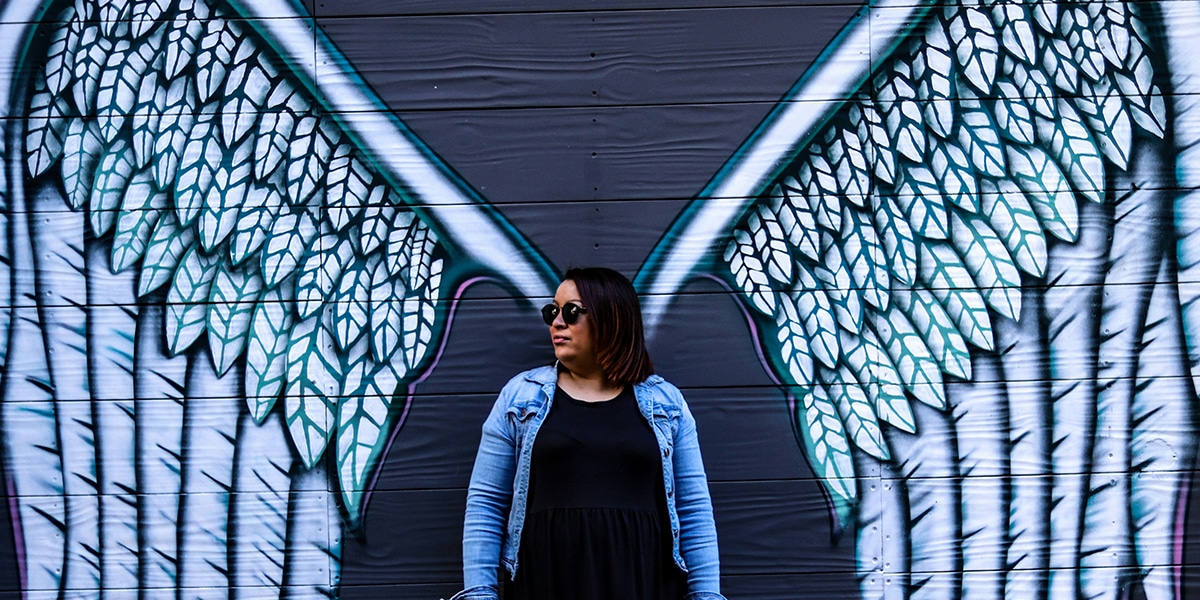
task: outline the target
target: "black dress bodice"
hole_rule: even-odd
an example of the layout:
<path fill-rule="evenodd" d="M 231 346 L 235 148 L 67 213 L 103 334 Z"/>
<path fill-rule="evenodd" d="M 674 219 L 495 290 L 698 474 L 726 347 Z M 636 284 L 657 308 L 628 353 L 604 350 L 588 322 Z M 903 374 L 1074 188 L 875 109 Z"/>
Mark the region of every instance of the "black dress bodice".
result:
<path fill-rule="evenodd" d="M 686 577 L 674 564 L 658 444 L 648 422 L 640 413 L 631 387 L 607 402 L 583 402 L 557 388 L 551 410 L 540 428 L 533 446 L 529 496 L 519 552 L 516 579 L 507 587 L 506 600 L 679 600 L 686 595 Z"/>

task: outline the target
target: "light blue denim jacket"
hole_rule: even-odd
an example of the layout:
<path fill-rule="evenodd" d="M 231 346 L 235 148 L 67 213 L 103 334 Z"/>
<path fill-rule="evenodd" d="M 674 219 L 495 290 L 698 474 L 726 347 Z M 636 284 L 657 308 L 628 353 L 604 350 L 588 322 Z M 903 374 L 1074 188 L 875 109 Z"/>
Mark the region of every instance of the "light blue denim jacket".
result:
<path fill-rule="evenodd" d="M 515 574 L 529 486 L 530 465 L 535 436 L 551 407 L 557 380 L 556 366 L 547 366 L 521 373 L 506 384 L 483 426 L 482 436 L 468 491 L 463 538 L 464 589 L 450 600 L 495 600 L 498 595 L 498 568 L 502 565 L 511 578 Z M 719 559 L 715 524 L 693 416 L 678 389 L 655 374 L 633 388 L 641 414 L 651 423 L 660 450 L 666 499 L 672 533 L 674 562 L 688 574 L 689 600 L 724 600 L 719 591 Z"/>

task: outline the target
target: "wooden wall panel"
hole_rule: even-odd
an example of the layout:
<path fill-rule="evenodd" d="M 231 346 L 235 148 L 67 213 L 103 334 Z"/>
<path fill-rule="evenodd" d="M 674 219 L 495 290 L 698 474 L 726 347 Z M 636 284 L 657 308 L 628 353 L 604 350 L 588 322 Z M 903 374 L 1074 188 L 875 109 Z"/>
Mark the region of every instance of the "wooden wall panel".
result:
<path fill-rule="evenodd" d="M 373 176 L 390 164 L 394 197 L 411 200 L 449 248 L 430 349 L 400 386 L 393 413 L 361 413 L 363 427 L 384 424 L 369 444 L 381 462 L 355 473 L 363 483 L 362 512 L 340 493 L 352 468 L 339 463 L 339 451 L 373 434 L 335 429 L 338 409 L 375 396 L 341 391 L 341 371 L 317 390 L 287 390 L 258 426 L 249 412 L 274 397 L 240 389 L 254 358 L 239 358 L 223 378 L 215 373 L 204 336 L 174 359 L 165 356 L 165 289 L 134 300 L 130 275 L 109 276 L 106 235 L 79 229 L 105 213 L 89 206 L 73 212 L 55 196 L 63 185 L 61 164 L 35 179 L 27 173 L 40 115 L 30 113 L 26 76 L 46 63 L 48 26 L 29 45 L 33 57 L 22 63 L 0 46 L 0 341 L 6 511 L 0 516 L 0 599 L 158 595 L 297 597 L 316 592 L 345 598 L 449 598 L 461 585 L 461 515 L 482 424 L 499 390 L 513 374 L 554 359 L 536 309 L 571 265 L 610 265 L 643 284 L 653 277 L 682 282 L 667 291 L 640 289 L 656 311 L 650 344 L 657 369 L 686 394 L 697 423 L 720 533 L 723 589 L 728 598 L 1109 597 L 1186 598 L 1196 594 L 1200 495 L 1188 493 L 1197 466 L 1193 312 L 1200 284 L 1190 177 L 1195 123 L 1185 119 L 1200 89 L 1189 83 L 1188 55 L 1176 55 L 1197 30 L 1200 13 L 1179 15 L 1184 3 L 1037 3 L 965 11 L 950 1 L 929 3 L 933 21 L 904 1 L 306 1 L 306 15 L 247 2 L 221 9 L 233 24 L 210 18 L 193 24 L 205 32 L 252 31 L 246 46 L 222 60 L 267 60 L 283 81 L 315 99 L 309 113 L 333 128 L 379 118 L 344 139 Z M 908 324 L 923 329 L 886 349 L 907 391 L 880 400 L 886 369 L 874 364 L 848 382 L 842 357 L 802 351 L 808 363 L 783 365 L 785 344 L 810 342 L 846 323 L 754 307 L 726 261 L 732 227 L 742 227 L 745 261 L 767 257 L 763 235 L 811 270 L 833 256 L 826 240 L 813 254 L 736 214 L 702 240 L 671 226 L 699 214 L 738 211 L 759 201 L 765 183 L 725 186 L 766 147 L 765 173 L 805 179 L 803 161 L 814 134 L 814 153 L 839 158 L 824 129 L 870 118 L 836 115 L 800 129 L 780 124 L 829 104 L 875 98 L 863 105 L 882 111 L 863 166 L 875 174 L 873 193 L 896 197 L 900 216 L 931 251 L 951 252 L 965 269 L 937 278 L 900 278 L 884 222 L 862 191 L 824 189 L 843 171 L 788 196 L 795 210 L 819 211 L 820 195 L 870 220 L 886 239 L 865 258 L 891 280 L 821 282 L 832 296 L 852 290 L 874 298 L 855 326 L 901 331 Z M 1043 211 L 1025 217 L 1045 233 L 1045 272 L 1022 265 L 1020 311 L 989 308 L 991 330 L 953 365 L 927 317 L 905 314 L 911 294 L 992 294 L 979 251 L 1008 255 L 994 210 L 1009 200 L 988 187 L 1011 175 L 1053 183 L 1063 224 Z M 979 122 L 963 116 L 976 103 L 1009 152 L 1039 145 L 1066 177 L 1021 171 L 1010 153 L 1000 173 L 971 165 L 976 188 L 955 205 L 945 171 L 946 150 Z M 545 281 L 516 292 L 472 245 L 474 233 L 447 226 L 493 205 L 504 229 Z M 230 104 L 245 91 L 230 70 L 200 113 L 223 107 L 213 133 L 229 138 L 238 123 L 262 123 L 280 109 Z M 997 106 L 1031 105 L 1042 92 L 1061 113 L 1030 125 L 1035 140 L 999 121 Z M 976 90 L 993 68 L 1003 83 L 1021 69 L 1066 69 L 1043 86 Z M 291 369 L 322 368 L 299 359 L 337 354 L 327 330 L 284 349 Z M 310 201 L 315 220 L 333 224 L 345 199 L 322 187 L 312 199 L 272 198 L 275 207 Z M 282 179 L 316 173 L 313 184 L 324 187 L 326 163 L 282 164 L 255 184 L 287 187 Z M 810 67 L 845 74 L 881 60 L 881 71 L 860 90 L 833 77 L 798 80 Z M 865 18 L 865 40 L 849 52 L 822 55 L 849 18 Z M 358 231 L 325 224 L 300 255 L 327 253 Z M 809 293 L 790 268 L 753 281 L 762 291 Z M 416 198 L 408 187 L 433 172 L 451 182 L 450 196 Z M 898 179 L 885 181 L 876 150 L 920 141 L 921 151 L 900 148 Z M 691 263 L 646 263 L 658 250 L 700 245 L 698 270 Z M 226 562 L 256 544 L 272 557 L 262 561 L 263 579 Z M 167 573 L 175 555 L 151 556 L 155 539 L 187 545 L 184 574 Z M 1161 137 L 1131 102 L 1162 103 Z M 102 122 L 112 115 L 66 102 L 63 117 Z M 809 231 L 823 231 L 844 245 L 862 242 L 817 216 Z M 133 533 L 142 557 L 90 531 Z M 283 565 L 272 527 L 307 559 Z M 1040 39 L 1035 55 L 1013 63 L 1025 33 Z M 921 210 L 940 209 L 951 228 L 929 227 Z M 145 105 L 114 99 L 131 121 L 146 115 Z M 945 26 L 951 50 L 920 36 Z M 225 301 L 203 293 L 191 305 L 220 310 Z M 300 311 L 290 300 L 256 299 L 263 307 Z M 16 7 L 35 15 L 32 1 L 8 0 L 2 20 Z M 1007 20 L 1034 15 L 1027 31 L 1005 29 Z M 262 160 L 262 147 L 218 158 Z M 344 75 L 368 94 L 335 88 Z M 928 52 L 893 64 L 891 52 Z M 903 185 L 920 168 L 919 195 Z M 345 299 L 327 299 L 324 311 L 353 305 Z M 1116 37 L 1094 23 L 1117 18 Z M 125 586 L 116 567 L 145 581 Z M 96 72 L 97 81 L 118 72 L 116 62 Z M 318 265 L 341 274 L 341 256 Z M 297 577 L 336 591 L 301 588 Z M 941 99 L 917 97 L 945 84 Z"/>
<path fill-rule="evenodd" d="M 812 478 L 796 444 L 786 403 L 771 390 L 723 389 L 684 389 L 697 420 L 710 481 L 718 482 Z M 376 483 L 376 489 L 432 489 L 466 486 L 474 461 L 476 443 L 481 425 L 494 401 L 494 395 L 470 394 L 447 396 L 421 394 L 414 397 L 403 427 L 397 435 Z M 452 432 L 453 445 L 442 440 L 439 432 Z M 861 476 L 868 477 L 879 474 L 866 470 Z"/>
<path fill-rule="evenodd" d="M 496 203 L 566 200 L 643 199 L 684 199 L 696 194 L 736 147 L 736 140 L 743 139 L 772 107 L 767 103 L 746 104 L 662 105 L 619 107 L 453 111 L 445 113 L 401 113 L 407 124 L 474 187 Z"/>
<path fill-rule="evenodd" d="M 495 400 L 494 394 L 457 394 L 448 396 L 421 394 L 414 397 L 403 426 L 397 434 L 379 473 L 374 489 L 379 493 L 388 490 L 465 488 L 469 480 L 482 425 Z"/>
<path fill-rule="evenodd" d="M 424 583 L 453 581 L 461 577 L 461 521 L 456 518 L 465 504 L 466 489 L 460 488 L 444 490 L 381 491 L 373 496 L 364 538 L 346 541 L 343 580 L 347 585 L 393 583 Z"/>
<path fill-rule="evenodd" d="M 749 597 L 776 600 L 784 600 L 797 597 L 797 595 L 811 593 L 815 596 L 834 598 L 846 598 L 857 597 L 860 588 L 852 579 L 845 577 L 840 573 L 807 573 L 782 575 L 758 574 L 722 577 L 722 593 L 728 597 Z"/>
<path fill-rule="evenodd" d="M 389 105 L 403 107 L 405 111 L 630 105 L 775 102 L 809 63 L 796 60 L 794 76 L 776 67 L 780 57 L 815 56 L 855 9 L 850 6 L 778 6 L 660 10 L 619 10 L 532 12 L 469 15 L 460 13 L 431 16 L 328 18 L 318 12 L 317 23 Z M 384 56 L 375 50 L 385 43 L 395 52 Z"/>
<path fill-rule="evenodd" d="M 321 2 L 317 0 L 306 0 L 304 4 L 311 14 L 321 17 L 357 17 L 407 15 L 537 13 L 544 12 L 595 12 L 598 8 L 591 2 L 568 2 L 557 0 L 550 2 L 492 2 L 485 0 L 458 0 L 447 3 L 435 3 L 422 1 L 406 3 L 400 5 L 380 0 L 352 0 L 344 2 Z M 713 0 L 697 0 L 685 2 L 634 2 L 622 0 L 604 5 L 602 9 L 608 11 L 660 9 L 670 10 L 708 8 L 728 8 L 731 3 Z M 808 0 L 797 1 L 769 1 L 762 1 L 734 3 L 737 7 L 814 6 L 823 6 L 827 3 Z M 856 4 L 852 2 L 833 2 L 828 5 Z"/>
<path fill-rule="evenodd" d="M 825 523 L 810 518 L 826 511 L 824 497 L 814 481 L 754 481 L 709 484 L 712 490 L 719 535 L 721 539 L 722 573 L 730 575 L 800 573 L 853 573 L 855 569 L 854 557 L 849 544 L 830 549 L 800 542 L 800 540 L 830 539 L 832 535 Z"/>

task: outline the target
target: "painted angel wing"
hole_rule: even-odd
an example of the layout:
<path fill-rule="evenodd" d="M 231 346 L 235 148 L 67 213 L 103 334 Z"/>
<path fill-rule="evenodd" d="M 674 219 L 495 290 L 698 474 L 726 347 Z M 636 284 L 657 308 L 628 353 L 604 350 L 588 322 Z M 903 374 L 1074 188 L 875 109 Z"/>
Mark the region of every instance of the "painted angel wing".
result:
<path fill-rule="evenodd" d="M 8 2 L 0 19 L 4 82 L 3 178 L 0 182 L 5 310 L 0 313 L 4 443 L 24 589 L 64 597 L 155 594 L 321 597 L 337 594 L 342 522 L 357 523 L 374 470 L 410 399 L 412 387 L 431 368 L 457 293 L 470 277 L 491 276 L 525 296 L 549 296 L 555 278 L 549 265 L 374 98 L 324 36 L 287 1 L 155 0 Z"/>
<path fill-rule="evenodd" d="M 854 529 L 864 598 L 1116 598 L 1134 584 L 1151 599 L 1180 594 L 1177 552 L 1184 501 L 1196 452 L 1195 370 L 1200 334 L 1196 303 L 1197 190 L 1196 53 L 1200 13 L 1194 3 L 1101 3 L 870 3 L 848 27 L 671 228 L 637 278 L 653 325 L 673 292 L 696 273 L 716 275 L 747 305 L 771 372 L 787 390 L 798 438 L 814 473 L 822 479 L 839 526 Z"/>

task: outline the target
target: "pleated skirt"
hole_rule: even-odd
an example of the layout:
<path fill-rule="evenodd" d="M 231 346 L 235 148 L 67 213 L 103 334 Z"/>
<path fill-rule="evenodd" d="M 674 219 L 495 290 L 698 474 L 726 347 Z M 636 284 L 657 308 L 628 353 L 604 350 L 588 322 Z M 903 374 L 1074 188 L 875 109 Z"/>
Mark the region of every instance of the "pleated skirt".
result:
<path fill-rule="evenodd" d="M 687 593 L 687 577 L 673 562 L 669 530 L 658 511 L 600 508 L 558 508 L 536 512 L 527 516 L 519 550 L 517 577 L 506 586 L 505 600 L 683 600 Z"/>

